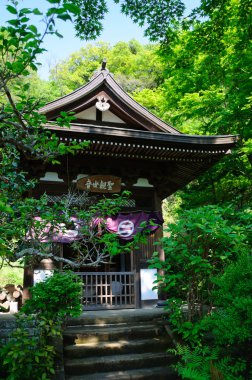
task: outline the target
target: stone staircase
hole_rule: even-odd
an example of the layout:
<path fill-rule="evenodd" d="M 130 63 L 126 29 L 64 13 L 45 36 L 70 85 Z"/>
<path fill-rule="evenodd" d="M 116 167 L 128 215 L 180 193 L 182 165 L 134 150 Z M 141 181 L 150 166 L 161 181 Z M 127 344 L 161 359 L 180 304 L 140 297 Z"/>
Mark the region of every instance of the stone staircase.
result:
<path fill-rule="evenodd" d="M 114 379 L 118 380 L 141 379 L 163 379 L 175 380 L 179 379 L 169 365 L 174 362 L 174 358 L 170 355 L 166 353 L 166 349 L 172 344 L 165 330 L 163 317 L 164 313 L 161 309 L 141 309 L 139 310 L 127 310 L 107 311 L 87 312 L 80 318 L 70 320 L 64 334 L 64 352 L 65 376 L 67 380 L 99 380 Z"/>

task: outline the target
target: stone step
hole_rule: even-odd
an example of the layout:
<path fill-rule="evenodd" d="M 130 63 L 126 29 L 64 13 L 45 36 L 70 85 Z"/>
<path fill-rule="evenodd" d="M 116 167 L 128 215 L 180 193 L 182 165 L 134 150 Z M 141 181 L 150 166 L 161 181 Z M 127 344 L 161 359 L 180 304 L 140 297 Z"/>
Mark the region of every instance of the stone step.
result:
<path fill-rule="evenodd" d="M 101 380 L 105 379 L 118 380 L 141 379 L 158 380 L 177 380 L 178 378 L 169 366 L 174 362 L 174 356 L 166 353 L 166 349 L 171 345 L 170 339 L 165 330 L 165 325 L 167 322 L 167 313 L 159 309 L 133 310 L 93 312 L 84 313 L 80 318 L 70 319 L 64 332 L 64 355 L 66 380 Z"/>
<path fill-rule="evenodd" d="M 89 311 L 83 313 L 80 317 L 74 318 L 69 318 L 67 321 L 67 326 L 74 326 L 95 325 L 97 326 L 102 325 L 118 323 L 126 323 L 128 324 L 136 322 L 144 322 L 148 321 L 153 322 L 158 319 L 162 320 L 168 317 L 169 313 L 161 308 L 155 308 L 153 309 L 135 309 L 121 310 L 93 312 Z"/>
<path fill-rule="evenodd" d="M 167 349 L 169 345 L 168 340 L 161 337 L 157 337 L 150 339 L 136 339 L 129 341 L 126 339 L 122 339 L 112 342 L 96 342 L 65 346 L 64 351 L 65 357 L 70 358 L 78 358 L 92 356 L 104 356 L 120 354 L 132 353 L 155 352 L 163 352 Z"/>
<path fill-rule="evenodd" d="M 145 368 L 139 369 L 118 371 L 112 372 L 105 372 L 99 373 L 89 374 L 78 376 L 66 376 L 66 380 L 154 380 L 152 379 L 159 380 L 179 380 L 179 378 L 172 368 L 164 366 L 162 367 Z"/>
<path fill-rule="evenodd" d="M 169 365 L 174 362 L 174 358 L 169 354 L 163 352 L 161 353 L 152 353 L 130 354 L 120 355 L 93 357 L 82 358 L 72 359 L 65 359 L 65 368 L 66 374 L 76 375 L 89 374 L 93 374 L 99 372 L 123 371 L 127 370 L 149 368 Z"/>
<path fill-rule="evenodd" d="M 133 320 L 128 321 L 126 320 L 122 322 L 116 322 L 108 321 L 105 323 L 100 323 L 96 325 L 92 324 L 78 325 L 78 324 L 70 326 L 71 325 L 67 325 L 65 329 L 67 331 L 92 330 L 109 329 L 115 327 L 136 326 L 141 326 L 143 327 L 147 325 L 152 326 L 163 326 L 167 323 L 166 321 L 161 319 L 158 319 L 154 321 L 153 320 L 141 321 L 131 321 Z"/>
<path fill-rule="evenodd" d="M 75 327 L 67 328 L 63 333 L 65 345 L 77 344 L 92 343 L 97 343 L 103 341 L 116 341 L 120 339 L 130 339 L 153 338 L 159 336 L 163 334 L 164 330 L 163 326 L 159 326 L 152 324 L 140 324 L 138 325 L 125 325 L 101 327 L 98 328 L 94 326 L 92 327 L 88 326 L 84 327 Z"/>

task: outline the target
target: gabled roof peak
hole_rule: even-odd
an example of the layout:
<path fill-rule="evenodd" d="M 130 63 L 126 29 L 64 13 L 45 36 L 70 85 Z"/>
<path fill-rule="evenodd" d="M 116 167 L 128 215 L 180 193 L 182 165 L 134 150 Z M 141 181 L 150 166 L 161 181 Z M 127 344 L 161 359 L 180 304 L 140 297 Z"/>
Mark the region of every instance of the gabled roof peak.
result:
<path fill-rule="evenodd" d="M 61 111 L 73 112 L 77 114 L 95 105 L 100 96 L 105 97 L 109 101 L 110 111 L 123 122 L 136 129 L 144 129 L 148 131 L 181 134 L 179 131 L 153 114 L 144 107 L 138 103 L 129 95 L 122 88 L 115 80 L 113 76 L 106 67 L 106 60 L 103 60 L 100 69 L 96 71 L 90 81 L 85 85 L 69 94 L 47 104 L 39 110 L 40 112 L 46 115 L 49 121 L 53 120 L 59 116 Z"/>

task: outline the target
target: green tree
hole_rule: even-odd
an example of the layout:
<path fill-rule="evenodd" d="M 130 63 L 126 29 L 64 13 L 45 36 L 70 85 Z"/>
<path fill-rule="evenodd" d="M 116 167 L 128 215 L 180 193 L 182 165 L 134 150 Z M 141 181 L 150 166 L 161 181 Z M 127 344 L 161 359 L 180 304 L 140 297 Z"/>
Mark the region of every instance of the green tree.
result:
<path fill-rule="evenodd" d="M 240 142 L 236 151 L 211 170 L 199 180 L 194 182 L 183 195 L 184 203 L 188 207 L 208 203 L 220 203 L 228 200 L 234 202 L 239 208 L 251 201 L 251 163 L 249 159 L 251 152 L 251 103 L 251 87 L 250 64 L 252 58 L 251 39 L 251 13 L 248 1 L 234 0 L 225 0 L 223 1 L 202 1 L 199 7 L 193 11 L 191 16 L 183 22 L 170 44 L 163 44 L 162 56 L 166 64 L 165 80 L 166 102 L 171 121 L 185 133 L 210 134 L 240 134 Z"/>
<path fill-rule="evenodd" d="M 150 262 L 150 267 L 162 270 L 157 279 L 157 283 L 167 294 L 168 298 L 167 302 L 170 313 L 169 320 L 173 326 L 173 331 L 177 332 L 182 335 L 183 339 L 196 343 L 201 333 L 201 328 L 198 323 L 206 311 L 211 312 L 212 306 L 212 295 L 214 287 L 212 277 L 223 273 L 227 264 L 237 259 L 241 253 L 246 251 L 251 242 L 249 236 L 249 230 L 251 226 L 251 212 L 234 213 L 231 207 L 225 209 L 220 207 L 210 205 L 184 211 L 175 222 L 169 224 L 166 231 L 168 236 L 162 239 L 162 244 L 165 254 L 165 261 L 160 260 L 158 254 L 155 254 Z"/>
<path fill-rule="evenodd" d="M 78 52 L 73 53 L 69 58 L 55 66 L 51 71 L 51 85 L 58 90 L 59 95 L 64 95 L 87 83 L 91 78 L 96 70 L 100 68 L 100 64 L 105 57 L 107 59 L 109 71 L 113 74 L 117 82 L 129 93 L 140 92 L 144 89 L 154 89 L 162 83 L 163 79 L 163 65 L 157 54 L 158 46 L 153 44 L 141 45 L 137 40 L 132 40 L 128 42 L 119 42 L 112 46 L 104 42 L 99 42 L 94 45 L 89 44 Z"/>

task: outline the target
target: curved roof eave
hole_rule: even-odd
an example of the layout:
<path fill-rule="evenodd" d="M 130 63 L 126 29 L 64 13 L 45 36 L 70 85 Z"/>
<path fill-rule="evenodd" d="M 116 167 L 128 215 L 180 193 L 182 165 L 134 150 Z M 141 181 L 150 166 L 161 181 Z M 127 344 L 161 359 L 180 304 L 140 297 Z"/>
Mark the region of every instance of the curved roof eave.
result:
<path fill-rule="evenodd" d="M 160 132 L 140 131 L 135 130 L 131 129 L 117 128 L 105 126 L 100 127 L 91 124 L 83 125 L 75 123 L 72 123 L 70 128 L 66 127 L 60 127 L 51 123 L 46 124 L 46 128 L 56 131 L 60 131 L 64 132 L 69 131 L 82 134 L 83 136 L 96 135 L 100 138 L 104 137 L 115 138 L 133 139 L 156 143 L 166 143 L 185 144 L 203 146 L 210 146 L 227 145 L 228 149 L 236 144 L 239 139 L 239 135 L 198 135 L 176 134 Z"/>
<path fill-rule="evenodd" d="M 39 110 L 42 114 L 46 114 L 50 112 L 55 111 L 65 106 L 69 106 L 72 102 L 80 101 L 82 97 L 84 97 L 94 91 L 99 89 L 100 86 L 104 84 L 108 87 L 117 98 L 128 106 L 132 111 L 136 112 L 143 118 L 147 120 L 152 123 L 163 132 L 177 134 L 182 134 L 182 133 L 153 114 L 144 107 L 138 103 L 125 92 L 118 84 L 113 78 L 111 74 L 106 70 L 101 70 L 101 72 L 85 85 L 74 91 L 73 92 L 53 101 L 48 103 L 43 107 Z"/>

